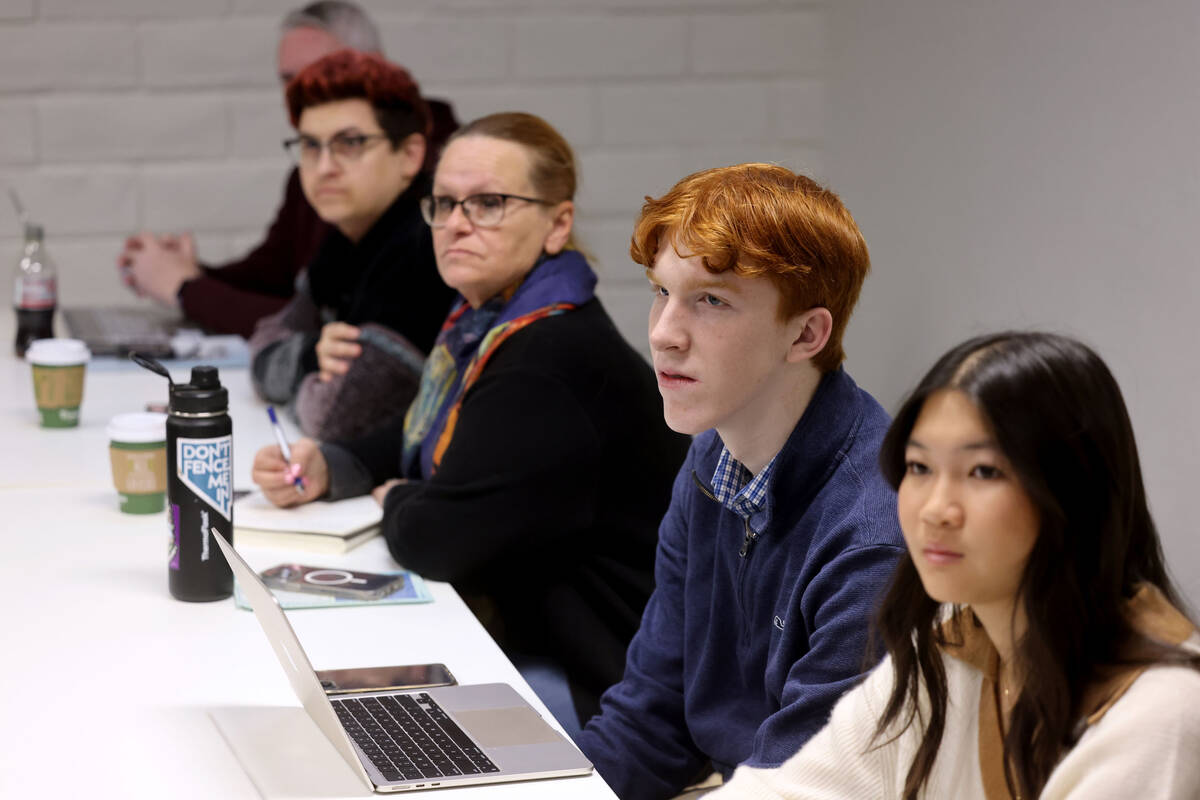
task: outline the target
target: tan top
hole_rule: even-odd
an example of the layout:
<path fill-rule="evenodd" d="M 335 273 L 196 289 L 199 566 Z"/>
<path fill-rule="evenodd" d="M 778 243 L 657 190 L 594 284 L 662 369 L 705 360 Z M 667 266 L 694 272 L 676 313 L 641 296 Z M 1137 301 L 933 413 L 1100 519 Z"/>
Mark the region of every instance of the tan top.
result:
<path fill-rule="evenodd" d="M 986 800 L 1023 800 L 1010 794 L 1004 773 L 1003 750 L 1003 734 L 998 689 L 999 655 L 982 625 L 968 608 L 944 624 L 943 632 L 948 643 L 942 647 L 946 654 L 976 668 L 983 676 L 979 699 L 979 730 L 978 753 Z M 1191 621 L 1172 605 L 1157 587 L 1143 583 L 1127 604 L 1126 613 L 1135 631 L 1156 642 L 1177 647 L 1197 632 Z M 1087 688 L 1083 694 L 1082 707 L 1086 712 L 1079 731 L 1096 724 L 1151 664 L 1113 667 L 1107 675 Z"/>

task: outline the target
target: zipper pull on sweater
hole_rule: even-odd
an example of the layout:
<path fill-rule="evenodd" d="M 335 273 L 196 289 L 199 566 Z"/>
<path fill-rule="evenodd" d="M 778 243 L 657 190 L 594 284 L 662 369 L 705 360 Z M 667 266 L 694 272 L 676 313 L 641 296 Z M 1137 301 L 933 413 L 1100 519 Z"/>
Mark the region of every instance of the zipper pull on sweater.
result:
<path fill-rule="evenodd" d="M 744 524 L 745 536 L 738 555 L 743 558 L 747 558 L 754 544 L 758 537 L 758 534 L 754 533 L 751 528 L 748 520 L 744 520 Z"/>

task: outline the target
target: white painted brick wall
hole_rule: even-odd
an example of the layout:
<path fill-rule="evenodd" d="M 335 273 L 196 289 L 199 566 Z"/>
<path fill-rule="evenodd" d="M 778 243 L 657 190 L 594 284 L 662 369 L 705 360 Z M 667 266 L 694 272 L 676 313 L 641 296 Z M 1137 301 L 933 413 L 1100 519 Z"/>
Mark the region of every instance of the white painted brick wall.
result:
<path fill-rule="evenodd" d="M 644 268 L 631 260 L 629 255 L 632 221 L 641 204 L 639 197 L 634 214 L 630 214 L 628 220 L 597 217 L 582 213 L 576 219 L 576 236 L 582 248 L 593 258 L 600 283 L 606 285 L 619 283 L 640 288 L 649 286 L 644 280 Z"/>
<path fill-rule="evenodd" d="M 29 19 L 33 17 L 35 9 L 33 0 L 0 0 L 0 20 L 12 20 Z"/>
<path fill-rule="evenodd" d="M 580 166 L 583 177 L 578 199 L 581 214 L 590 216 L 594 214 L 626 220 L 631 227 L 646 194 L 658 195 L 666 191 L 683 175 L 679 151 L 675 148 L 655 147 L 619 150 L 599 149 L 581 154 Z"/>
<path fill-rule="evenodd" d="M 535 15 L 517 22 L 515 73 L 518 78 L 577 78 L 590 81 L 598 78 L 679 75 L 684 71 L 687 19 L 683 16 L 648 17 L 637 15 L 625 15 L 613 17 L 593 16 L 551 16 Z"/>
<path fill-rule="evenodd" d="M 0 91 L 9 92 L 79 88 L 91 89 L 132 86 L 137 82 L 136 33 L 132 27 L 100 23 L 93 25 L 38 24 L 0 27 Z"/>
<path fill-rule="evenodd" d="M 141 62 L 141 76 L 145 85 L 156 87 L 207 87 L 216 86 L 229 87 L 274 85 L 277 81 L 274 63 L 277 38 L 276 26 L 268 19 L 239 20 L 234 19 L 141 24 L 140 28 Z"/>
<path fill-rule="evenodd" d="M 601 276 L 601 294 L 624 333 L 644 353 L 647 298 L 642 270 L 627 258 L 630 228 L 646 194 L 660 194 L 689 171 L 742 161 L 773 161 L 820 176 L 826 128 L 827 8 L 818 0 L 361 0 L 379 22 L 389 56 L 410 69 L 428 95 L 449 100 L 463 121 L 499 110 L 526 110 L 545 116 L 574 144 L 581 164 L 578 231 Z M 193 230 L 203 258 L 219 262 L 253 246 L 278 205 L 289 164 L 279 145 L 290 133 L 272 66 L 280 18 L 302 0 L 0 0 L 0 180 L 17 188 L 32 214 L 47 225 L 48 248 L 60 265 L 63 303 L 133 301 L 115 277 L 114 258 L 124 236 L 139 230 Z M 18 243 L 13 223 L 0 225 L 0 252 L 16 253 Z"/>
<path fill-rule="evenodd" d="M 234 14 L 240 14 L 273 15 L 279 19 L 287 12 L 304 4 L 295 2 L 295 0 L 233 0 Z M 370 8 L 370 3 L 359 3 L 365 8 Z M 373 13 L 377 9 L 368 9 Z M 384 0 L 389 3 L 395 0 Z"/>
<path fill-rule="evenodd" d="M 134 20 L 140 19 L 194 17 L 200 18 L 225 14 L 231 6 L 231 0 L 40 0 L 41 16 L 52 19 L 66 18 L 73 19 L 104 20 L 123 18 Z"/>
<path fill-rule="evenodd" d="M 294 135 L 281 100 L 281 94 L 278 88 L 226 94 L 226 99 L 229 116 L 229 138 L 230 154 L 236 157 L 264 156 L 283 157 L 285 153 L 281 142 Z"/>
<path fill-rule="evenodd" d="M 693 146 L 684 149 L 679 158 L 684 174 L 707 168 L 750 162 L 776 163 L 820 180 L 824 178 L 824 168 L 820 150 L 803 144 L 795 145 L 784 143 L 736 143 L 738 144 Z"/>
<path fill-rule="evenodd" d="M 577 151 L 586 150 L 597 141 L 600 116 L 596 100 L 596 90 L 588 86 L 543 84 L 514 86 L 451 86 L 442 91 L 435 82 L 425 89 L 426 93 L 452 103 L 459 120 L 465 121 L 501 111 L 525 111 L 539 115 L 555 126 Z"/>
<path fill-rule="evenodd" d="M 609 144 L 697 144 L 736 141 L 763 141 L 767 134 L 769 89 L 766 85 L 752 82 L 720 83 L 713 81 L 683 83 L 656 81 L 651 83 L 600 89 L 602 115 L 601 140 Z"/>
<path fill-rule="evenodd" d="M 731 75 L 755 73 L 770 76 L 785 74 L 816 75 L 822 70 L 826 56 L 827 34 L 824 11 L 803 10 L 789 13 L 728 13 L 709 15 L 699 15 L 692 19 L 692 33 L 689 44 L 690 62 L 698 73 L 712 75 Z"/>
<path fill-rule="evenodd" d="M 40 99 L 37 104 L 41 156 L 49 162 L 113 160 L 206 159 L 223 156 L 226 148 L 225 100 L 217 94 L 153 95 L 106 94 L 84 96 L 53 96 Z"/>
<path fill-rule="evenodd" d="M 36 155 L 34 115 L 32 102 L 22 99 L 0 101 L 0 161 L 6 164 L 22 164 L 34 162 Z"/>
<path fill-rule="evenodd" d="M 145 206 L 143 210 L 145 226 L 152 230 L 189 229 L 195 231 L 218 231 L 235 229 L 247 219 L 269 216 L 279 204 L 288 163 L 282 151 L 278 158 L 243 162 L 162 166 L 149 164 L 143 168 L 142 179 Z"/>
<path fill-rule="evenodd" d="M 395 19 L 379 16 L 385 51 L 397 62 L 409 69 L 419 83 L 427 83 L 432 80 L 497 82 L 507 77 L 512 46 L 512 22 L 507 19 Z"/>
<path fill-rule="evenodd" d="M 64 166 L 54 165 L 35 169 L 6 170 L 0 173 L 0 182 L 17 190 L 33 220 L 44 223 L 48 235 L 92 234 L 131 230 L 138 225 L 138 190 L 137 167 L 133 165 L 76 165 Z"/>
<path fill-rule="evenodd" d="M 773 134 L 777 139 L 819 142 L 825 137 L 828 107 L 825 91 L 825 84 L 821 79 L 810 78 L 796 81 L 781 82 L 773 87 L 773 93 L 769 102 L 772 113 L 774 128 Z"/>

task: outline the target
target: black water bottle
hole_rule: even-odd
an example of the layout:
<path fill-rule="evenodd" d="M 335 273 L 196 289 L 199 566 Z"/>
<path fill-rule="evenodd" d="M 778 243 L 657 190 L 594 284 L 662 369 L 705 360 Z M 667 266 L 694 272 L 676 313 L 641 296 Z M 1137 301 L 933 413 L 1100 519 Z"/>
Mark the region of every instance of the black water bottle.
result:
<path fill-rule="evenodd" d="M 233 580 L 230 568 L 212 536 L 214 529 L 232 543 L 232 424 L 228 412 L 228 392 L 220 383 L 217 368 L 210 366 L 193 367 L 189 384 L 171 384 L 167 426 L 168 510 L 172 531 L 169 568 L 169 590 L 176 599 L 195 602 L 224 599 L 233 593 Z"/>

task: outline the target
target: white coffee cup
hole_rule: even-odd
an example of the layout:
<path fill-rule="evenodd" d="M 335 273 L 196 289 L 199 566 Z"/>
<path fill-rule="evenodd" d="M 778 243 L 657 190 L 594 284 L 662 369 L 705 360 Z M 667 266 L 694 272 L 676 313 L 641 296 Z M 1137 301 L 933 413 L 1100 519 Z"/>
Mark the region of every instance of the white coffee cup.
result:
<path fill-rule="evenodd" d="M 136 412 L 117 415 L 112 418 L 107 428 L 110 445 L 109 450 L 114 484 L 120 498 L 120 510 L 129 513 L 157 513 L 165 509 L 166 471 L 166 413 Z"/>
<path fill-rule="evenodd" d="M 76 339 L 41 339 L 32 341 L 26 351 L 25 357 L 32 367 L 35 396 L 42 426 L 50 428 L 64 428 L 77 426 L 79 422 L 79 411 L 82 399 L 85 369 L 91 354 L 84 342 Z"/>

